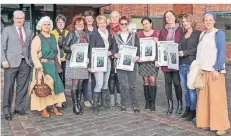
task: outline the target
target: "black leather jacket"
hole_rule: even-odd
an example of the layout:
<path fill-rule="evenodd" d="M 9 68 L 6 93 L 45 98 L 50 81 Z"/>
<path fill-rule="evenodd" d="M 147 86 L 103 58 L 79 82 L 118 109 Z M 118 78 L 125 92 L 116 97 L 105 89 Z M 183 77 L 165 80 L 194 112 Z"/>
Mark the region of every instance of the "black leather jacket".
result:
<path fill-rule="evenodd" d="M 63 47 L 64 52 L 67 53 L 66 58 L 68 60 L 70 60 L 71 54 L 71 45 L 78 43 L 79 43 L 80 34 L 79 36 L 74 30 L 73 32 L 69 32 L 71 33 L 67 36 L 64 44 Z M 84 31 L 85 33 L 85 38 L 88 43 L 89 43 L 89 38 L 90 36 L 88 31 Z"/>

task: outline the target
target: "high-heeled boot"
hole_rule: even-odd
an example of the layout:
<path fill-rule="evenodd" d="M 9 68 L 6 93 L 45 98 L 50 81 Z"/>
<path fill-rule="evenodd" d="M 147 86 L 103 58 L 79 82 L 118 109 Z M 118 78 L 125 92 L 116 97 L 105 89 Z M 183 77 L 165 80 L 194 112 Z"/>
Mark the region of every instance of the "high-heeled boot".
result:
<path fill-rule="evenodd" d="M 73 113 L 80 114 L 80 110 L 77 103 L 76 90 L 71 90 L 71 94 L 73 107 Z"/>
<path fill-rule="evenodd" d="M 155 102 L 157 89 L 156 86 L 150 86 L 149 95 L 150 93 L 150 105 L 149 103 L 150 107 L 150 111 L 155 111 Z"/>
<path fill-rule="evenodd" d="M 145 106 L 145 110 L 149 110 L 150 108 L 150 98 L 149 89 L 149 85 L 144 85 L 143 87 L 144 91 L 145 103 L 146 101 Z"/>
<path fill-rule="evenodd" d="M 173 100 L 168 100 L 168 105 L 166 114 L 169 115 L 171 115 L 173 111 Z"/>
<path fill-rule="evenodd" d="M 80 115 L 81 113 L 82 115 L 84 110 L 82 104 L 81 103 L 82 99 L 82 95 L 83 89 L 79 89 L 76 91 L 77 103 L 78 107 L 80 111 Z"/>

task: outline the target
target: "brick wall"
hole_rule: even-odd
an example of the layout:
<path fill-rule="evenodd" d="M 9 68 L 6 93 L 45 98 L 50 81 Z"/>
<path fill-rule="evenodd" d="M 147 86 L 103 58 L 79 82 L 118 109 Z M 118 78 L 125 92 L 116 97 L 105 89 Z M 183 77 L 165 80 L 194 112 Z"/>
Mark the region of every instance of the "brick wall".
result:
<path fill-rule="evenodd" d="M 119 11 L 122 15 L 125 15 L 130 18 L 133 16 L 147 16 L 149 12 L 149 16 L 163 16 L 164 12 L 168 10 L 172 10 L 177 14 L 184 14 L 189 13 L 187 14 L 192 14 L 196 22 L 196 29 L 201 30 L 203 30 L 204 29 L 203 24 L 203 13 L 206 11 L 231 11 L 231 4 L 148 4 L 150 5 L 145 4 L 141 5 L 135 4 L 114 4 L 100 8 L 100 14 L 104 14 L 105 9 L 106 10 L 110 10 L 111 11 L 115 10 Z M 231 58 L 231 43 L 227 43 L 227 45 L 226 58 L 229 59 Z M 148 9 L 149 7 L 149 11 L 148 13 Z"/>
<path fill-rule="evenodd" d="M 58 15 L 60 13 L 64 15 L 65 17 L 66 15 L 67 20 L 67 24 L 70 25 L 74 16 L 80 14 L 80 12 L 83 16 L 84 11 L 87 10 L 91 9 L 92 10 L 97 14 L 98 10 L 97 12 L 97 9 L 92 9 L 94 8 L 84 6 L 72 5 L 73 6 L 67 5 L 57 5 L 57 10 L 56 14 Z"/>

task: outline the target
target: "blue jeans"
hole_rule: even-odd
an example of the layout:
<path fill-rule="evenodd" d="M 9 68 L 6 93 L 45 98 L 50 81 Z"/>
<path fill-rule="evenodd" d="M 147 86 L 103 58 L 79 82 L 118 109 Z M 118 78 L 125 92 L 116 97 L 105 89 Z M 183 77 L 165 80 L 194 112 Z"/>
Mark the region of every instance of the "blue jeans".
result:
<path fill-rule="evenodd" d="M 179 72 L 181 81 L 181 85 L 184 92 L 186 104 L 186 107 L 190 107 L 190 110 L 195 110 L 196 108 L 197 98 L 197 94 L 196 89 L 192 89 L 194 90 L 188 88 L 187 85 L 187 74 L 190 68 L 190 66 L 185 64 L 181 64 L 179 67 Z"/>

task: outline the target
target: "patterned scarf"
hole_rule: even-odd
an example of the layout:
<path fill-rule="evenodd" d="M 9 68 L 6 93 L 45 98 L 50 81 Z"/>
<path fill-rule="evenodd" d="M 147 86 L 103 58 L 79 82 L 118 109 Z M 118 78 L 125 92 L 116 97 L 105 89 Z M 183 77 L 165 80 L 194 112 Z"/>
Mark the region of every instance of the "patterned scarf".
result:
<path fill-rule="evenodd" d="M 176 27 L 170 28 L 167 23 L 165 26 L 165 28 L 166 28 L 168 32 L 166 40 L 168 41 L 172 41 L 173 40 L 174 42 L 175 38 L 175 33 L 176 29 L 180 26 L 179 25 L 177 22 L 175 26 Z"/>
<path fill-rule="evenodd" d="M 113 36 L 114 35 L 118 32 L 120 31 L 119 23 L 115 24 L 113 23 L 111 23 L 109 24 L 110 28 L 110 32 Z"/>
<path fill-rule="evenodd" d="M 87 43 L 86 37 L 85 36 L 85 32 L 83 31 L 77 31 L 76 29 L 75 33 L 76 32 L 77 37 L 79 37 L 79 41 L 78 39 L 77 43 Z"/>

